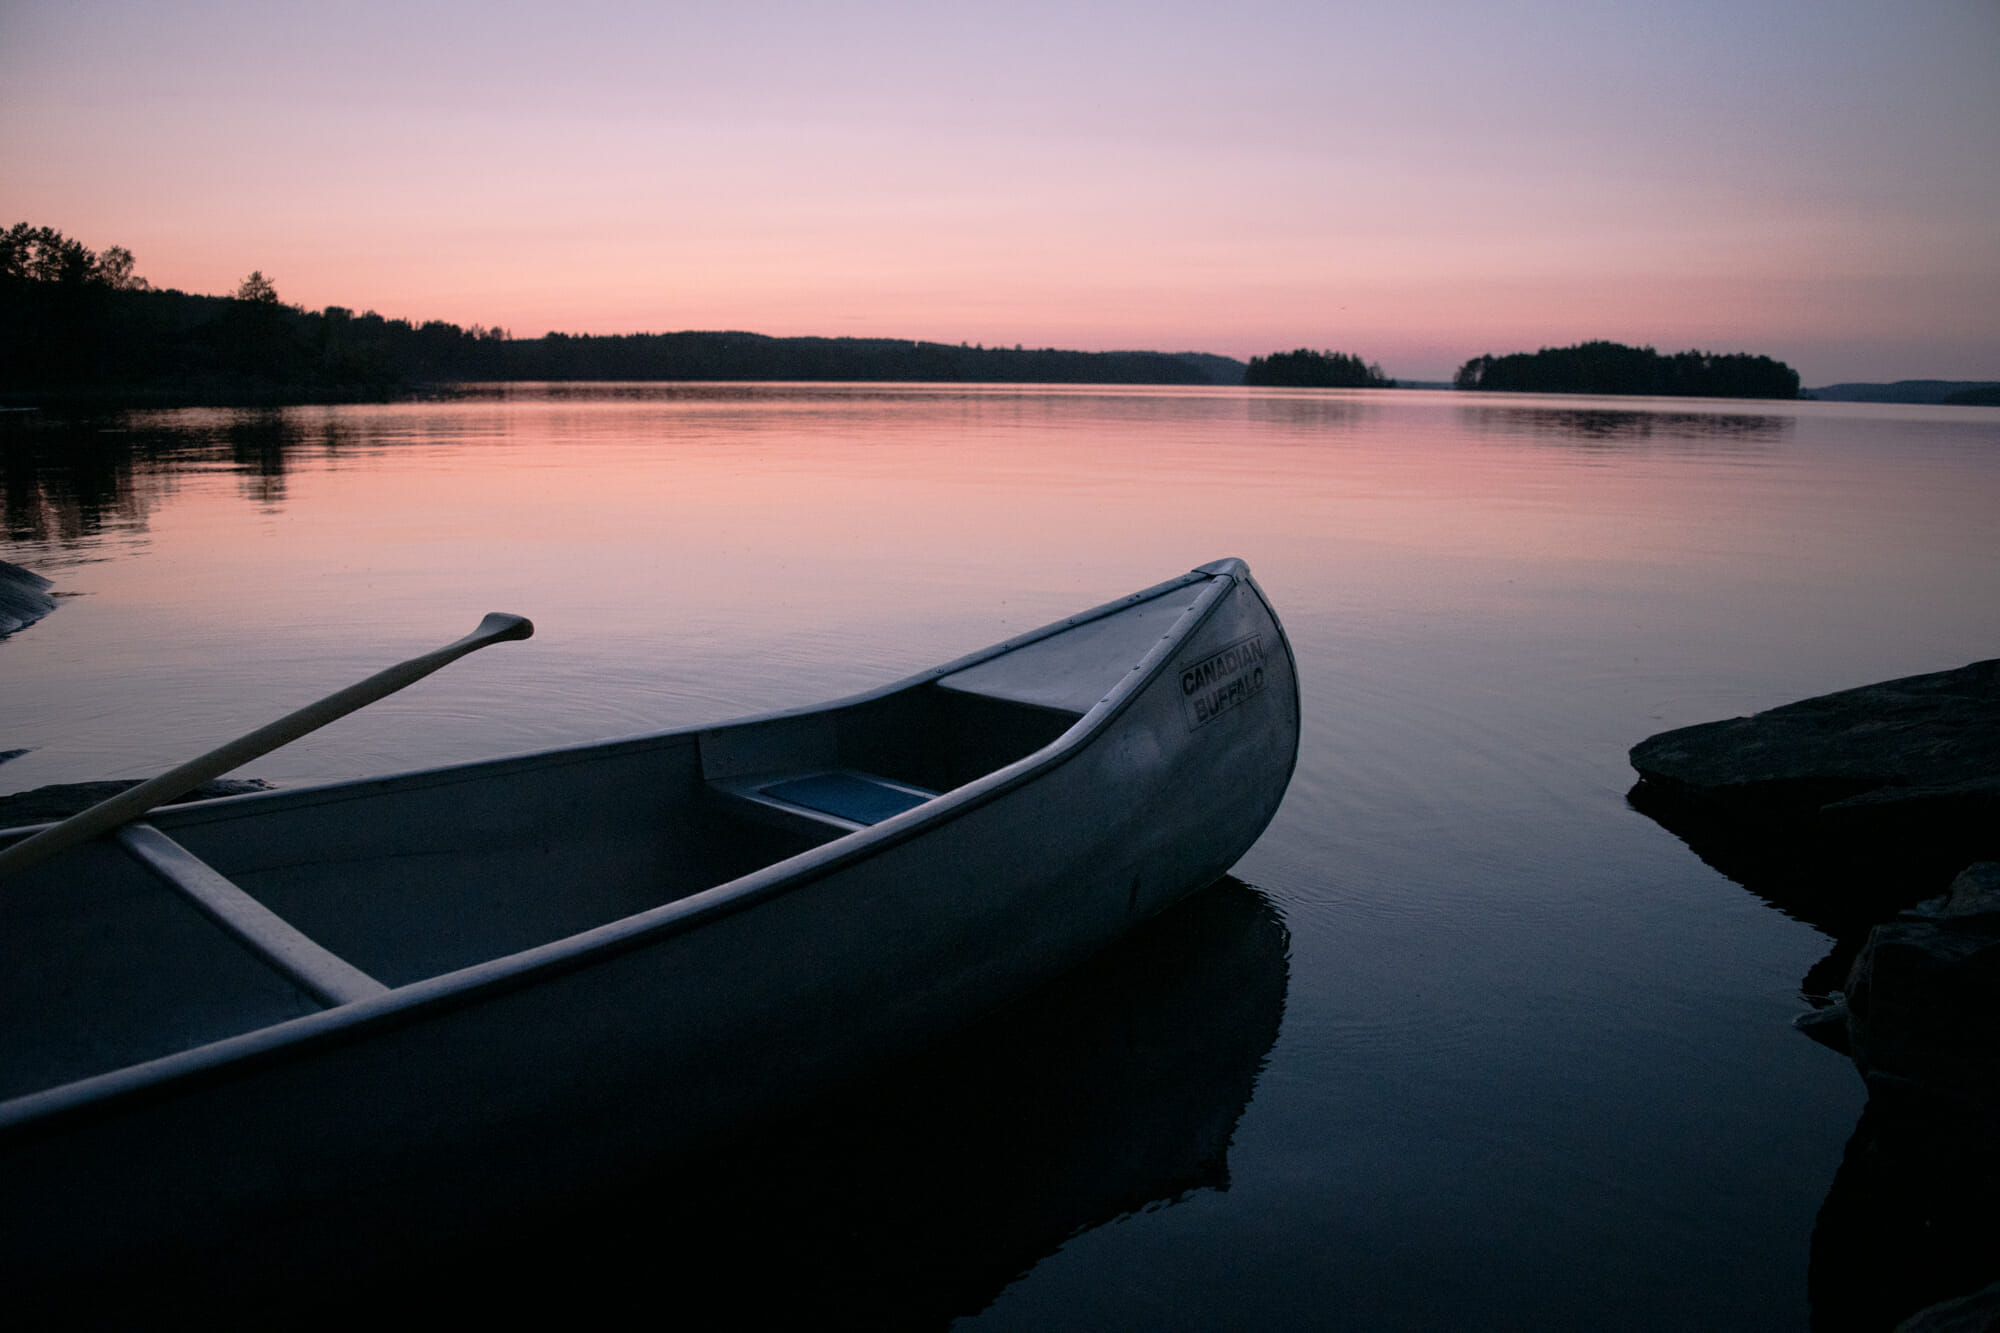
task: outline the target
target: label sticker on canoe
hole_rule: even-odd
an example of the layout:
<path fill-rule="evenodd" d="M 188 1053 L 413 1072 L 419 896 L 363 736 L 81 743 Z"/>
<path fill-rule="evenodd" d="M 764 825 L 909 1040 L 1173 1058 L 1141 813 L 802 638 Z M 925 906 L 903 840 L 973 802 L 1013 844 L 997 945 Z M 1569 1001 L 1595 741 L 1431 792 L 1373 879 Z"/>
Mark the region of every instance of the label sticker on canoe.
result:
<path fill-rule="evenodd" d="M 1180 670 L 1180 683 L 1190 730 L 1204 725 L 1261 692 L 1266 682 L 1264 647 L 1261 635 L 1253 635 L 1228 646 L 1214 654 Z"/>

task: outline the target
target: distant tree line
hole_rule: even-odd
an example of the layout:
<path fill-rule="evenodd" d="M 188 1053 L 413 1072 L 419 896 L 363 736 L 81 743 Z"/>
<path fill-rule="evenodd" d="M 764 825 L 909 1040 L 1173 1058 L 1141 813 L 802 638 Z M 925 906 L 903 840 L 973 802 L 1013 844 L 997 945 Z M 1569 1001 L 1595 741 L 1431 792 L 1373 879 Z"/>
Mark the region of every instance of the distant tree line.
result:
<path fill-rule="evenodd" d="M 973 346 L 891 339 L 775 338 L 742 331 L 593 336 L 555 333 L 536 339 L 512 339 L 504 329 L 394 319 L 332 305 L 317 312 L 286 304 L 263 272 L 251 273 L 231 297 L 155 289 L 134 274 L 131 252 L 115 246 L 99 254 L 51 229 L 20 223 L 0 233 L 0 390 L 17 399 L 73 396 L 178 402 L 276 402 L 388 397 L 434 382 L 566 380 L 807 380 L 1205 384 L 1241 383 L 1241 362 L 1198 353 L 1094 352 Z"/>
<path fill-rule="evenodd" d="M 1843 382 L 1802 390 L 1800 396 L 1819 401 L 1889 403 L 1920 405 L 2000 405 L 2000 382 L 1920 379 L 1889 382 Z"/>
<path fill-rule="evenodd" d="M 1255 386 L 1333 388 L 1395 388 L 1397 381 L 1385 377 L 1379 364 L 1365 364 L 1359 356 L 1330 351 L 1317 351 L 1302 348 L 1289 352 L 1278 352 L 1266 357 L 1251 357 L 1241 382 Z"/>
<path fill-rule="evenodd" d="M 1544 348 L 1537 352 L 1471 358 L 1459 369 L 1454 379 L 1454 388 L 1491 391 L 1793 399 L 1799 397 L 1800 377 L 1789 365 L 1765 356 L 1687 351 L 1664 356 L 1650 347 L 1636 348 L 1609 341 L 1593 341 L 1566 348 Z"/>
<path fill-rule="evenodd" d="M 1169 384 L 1184 385 L 1241 383 L 1241 362 L 1197 353 L 1099 352 L 973 346 L 893 339 L 803 337 L 781 338 L 746 332 L 679 332 L 659 334 L 601 335 L 550 334 L 541 339 L 509 342 L 504 350 L 510 372 L 493 378 L 540 380 L 689 380 Z"/>

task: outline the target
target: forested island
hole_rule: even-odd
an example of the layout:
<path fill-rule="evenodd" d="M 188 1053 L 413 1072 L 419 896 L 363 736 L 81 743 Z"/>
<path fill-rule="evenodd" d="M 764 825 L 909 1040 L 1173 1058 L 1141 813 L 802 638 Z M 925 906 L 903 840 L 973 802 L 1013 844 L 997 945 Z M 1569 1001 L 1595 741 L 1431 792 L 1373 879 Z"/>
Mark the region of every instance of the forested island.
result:
<path fill-rule="evenodd" d="M 156 289 L 133 272 L 133 256 L 120 246 L 98 253 L 52 229 L 21 223 L 0 232 L 0 396 L 19 403 L 66 399 L 212 403 L 332 401 L 394 397 L 429 383 L 461 381 L 750 380 L 1028 382 L 1197 385 L 1242 383 L 1243 363 L 1211 354 L 1009 348 L 888 339 L 765 336 L 745 331 L 511 338 L 504 329 L 389 318 L 336 306 L 313 312 L 282 302 L 271 280 L 254 271 L 230 297 Z"/>
<path fill-rule="evenodd" d="M 1385 376 L 1379 363 L 1368 365 L 1358 356 L 1331 351 L 1317 351 L 1301 348 L 1291 352 L 1274 353 L 1268 357 L 1251 357 L 1240 382 L 1253 386 L 1331 388 L 1395 388 L 1396 381 Z"/>
<path fill-rule="evenodd" d="M 1459 369 L 1453 381 L 1456 389 L 1490 391 L 1793 399 L 1799 397 L 1800 375 L 1786 364 L 1765 356 L 1687 351 L 1664 356 L 1650 347 L 1636 348 L 1609 341 L 1593 341 L 1566 348 L 1544 348 L 1537 352 L 1471 358 Z"/>

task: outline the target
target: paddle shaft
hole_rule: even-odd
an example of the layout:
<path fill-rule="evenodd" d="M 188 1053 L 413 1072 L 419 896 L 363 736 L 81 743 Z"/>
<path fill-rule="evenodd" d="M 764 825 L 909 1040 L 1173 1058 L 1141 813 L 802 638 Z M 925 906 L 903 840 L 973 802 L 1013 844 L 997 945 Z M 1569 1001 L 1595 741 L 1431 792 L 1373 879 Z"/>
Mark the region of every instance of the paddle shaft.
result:
<path fill-rule="evenodd" d="M 0 876 L 19 870 L 63 849 L 108 832 L 214 778 L 405 687 L 465 655 L 494 643 L 531 637 L 532 623 L 520 616 L 497 612 L 487 615 L 473 633 L 433 651 L 388 668 L 76 814 L 0 852 Z"/>

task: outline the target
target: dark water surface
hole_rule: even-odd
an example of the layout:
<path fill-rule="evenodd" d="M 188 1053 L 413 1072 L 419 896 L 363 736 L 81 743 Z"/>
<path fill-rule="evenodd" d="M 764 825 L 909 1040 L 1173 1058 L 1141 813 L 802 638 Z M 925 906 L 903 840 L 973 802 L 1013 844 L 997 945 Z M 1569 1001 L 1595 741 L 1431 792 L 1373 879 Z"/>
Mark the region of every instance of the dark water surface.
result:
<path fill-rule="evenodd" d="M 253 412 L 189 411 L 0 424 L 1 557 L 53 577 L 60 609 L 0 647 L 0 753 L 0 790 L 154 772 L 506 608 L 535 618 L 537 638 L 486 652 L 247 769 L 281 786 L 421 767 L 794 706 L 881 683 L 1228 554 L 1247 559 L 1287 624 L 1303 679 L 1306 736 L 1297 778 L 1273 827 L 1226 883 L 1059 991 L 711 1164 L 547 1215 L 427 1267 L 434 1290 L 537 1292 L 559 1307 L 579 1289 L 666 1281 L 827 1320 L 993 1327 L 1807 1327 L 1810 1235 L 1864 1096 L 1849 1065 L 1790 1030 L 1802 978 L 1831 941 L 1738 888 L 1625 804 L 1627 747 L 1652 732 L 2000 653 L 2000 410 L 1396 393 L 813 385 L 504 387 L 445 402 Z"/>

